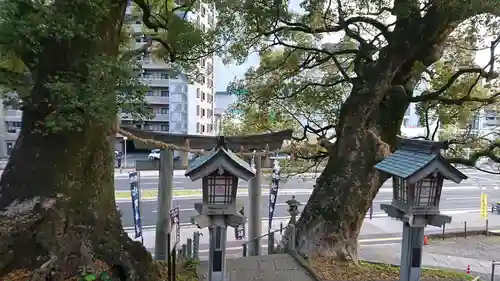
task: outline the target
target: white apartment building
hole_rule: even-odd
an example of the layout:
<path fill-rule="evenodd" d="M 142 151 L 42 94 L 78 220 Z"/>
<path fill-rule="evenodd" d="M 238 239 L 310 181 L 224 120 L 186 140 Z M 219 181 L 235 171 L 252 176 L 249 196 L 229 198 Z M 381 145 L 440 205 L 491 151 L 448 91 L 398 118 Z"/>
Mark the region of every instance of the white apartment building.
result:
<path fill-rule="evenodd" d="M 149 120 L 145 120 L 141 125 L 145 130 L 183 134 L 196 134 L 211 135 L 215 134 L 214 121 L 214 58 L 210 56 L 199 60 L 199 68 L 202 74 L 199 83 L 189 84 L 184 74 L 170 77 L 168 64 L 147 54 L 141 57 L 142 73 L 142 79 L 149 88 L 146 94 L 146 98 L 153 110 L 155 117 Z M 187 20 L 197 22 L 201 29 L 206 30 L 215 24 L 215 12 L 212 5 L 201 4 L 199 13 L 188 13 Z M 133 16 L 131 4 L 126 12 L 126 22 L 130 27 L 137 48 L 146 42 L 143 26 L 139 15 Z M 137 123 L 124 113 L 122 117 L 122 123 L 127 124 Z"/>

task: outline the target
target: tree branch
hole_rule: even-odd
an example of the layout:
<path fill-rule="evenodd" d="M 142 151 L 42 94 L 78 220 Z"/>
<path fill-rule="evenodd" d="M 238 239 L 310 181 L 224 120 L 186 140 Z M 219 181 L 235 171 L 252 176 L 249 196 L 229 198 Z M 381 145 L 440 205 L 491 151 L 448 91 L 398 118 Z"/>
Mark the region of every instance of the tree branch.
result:
<path fill-rule="evenodd" d="M 467 102 L 479 102 L 489 104 L 496 102 L 498 97 L 500 93 L 494 95 L 487 98 L 473 97 L 470 96 L 471 88 L 467 94 L 460 98 L 456 99 L 449 98 L 441 96 L 447 90 L 464 74 L 471 74 L 476 73 L 481 77 L 485 78 L 489 80 L 497 78 L 499 76 L 498 73 L 491 71 L 485 71 L 484 68 L 479 68 L 464 68 L 459 70 L 441 87 L 437 90 L 432 92 L 424 92 L 422 95 L 409 98 L 410 103 L 411 102 L 438 101 L 443 104 L 452 105 L 461 105 Z"/>
<path fill-rule="evenodd" d="M 482 150 L 472 153 L 471 156 L 467 159 L 459 157 L 455 157 L 447 158 L 447 160 L 451 163 L 460 164 L 473 167 L 475 166 L 477 161 L 482 157 L 487 157 L 498 163 L 500 163 L 500 157 L 497 157 L 494 152 L 495 149 L 500 148 L 500 141 L 495 141 Z"/>

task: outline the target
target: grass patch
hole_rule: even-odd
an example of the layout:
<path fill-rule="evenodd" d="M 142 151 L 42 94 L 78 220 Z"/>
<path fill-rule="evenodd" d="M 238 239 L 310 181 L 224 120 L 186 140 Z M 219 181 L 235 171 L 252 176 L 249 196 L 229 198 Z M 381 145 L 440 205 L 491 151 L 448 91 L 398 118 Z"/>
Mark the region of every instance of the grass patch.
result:
<path fill-rule="evenodd" d="M 189 261 L 177 262 L 176 271 L 176 281 L 198 281 L 199 279 L 196 273 L 196 267 L 200 262 L 193 260 L 187 260 Z M 155 261 L 156 265 L 160 271 L 164 281 L 168 279 L 167 261 Z"/>
<path fill-rule="evenodd" d="M 310 264 L 316 271 L 321 279 L 322 280 L 330 280 L 369 281 L 374 280 L 381 281 L 390 280 L 392 281 L 399 280 L 399 266 L 396 266 L 385 264 L 362 262 L 356 265 L 352 264 L 340 264 L 336 262 L 331 258 L 320 257 L 310 258 Z M 443 269 L 423 268 L 421 276 L 421 280 L 434 280 L 451 281 L 472 280 L 473 278 L 464 273 Z"/>
<path fill-rule="evenodd" d="M 202 190 L 200 189 L 183 189 L 181 190 L 175 190 L 173 191 L 173 195 L 174 197 L 179 196 L 202 196 Z M 152 190 L 150 189 L 146 189 L 141 192 L 142 198 L 157 198 L 158 196 L 158 192 L 156 189 Z M 130 199 L 131 197 L 130 191 L 127 191 L 122 190 L 118 191 L 115 191 L 115 198 L 118 199 Z M 248 192 L 248 188 L 239 188 L 238 191 L 239 194 L 245 193 L 246 195 Z M 263 188 L 262 190 L 262 194 L 266 194 L 270 191 L 269 190 L 268 188 Z"/>

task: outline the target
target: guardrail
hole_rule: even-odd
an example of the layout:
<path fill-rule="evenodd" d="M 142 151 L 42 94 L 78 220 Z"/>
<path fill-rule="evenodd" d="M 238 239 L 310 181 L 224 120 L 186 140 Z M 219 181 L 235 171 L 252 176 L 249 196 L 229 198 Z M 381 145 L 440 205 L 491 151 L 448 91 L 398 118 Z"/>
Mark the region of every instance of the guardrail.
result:
<path fill-rule="evenodd" d="M 248 247 L 250 246 L 256 248 L 251 244 L 259 241 L 263 238 L 267 237 L 268 242 L 267 249 L 267 254 L 273 254 L 282 253 L 291 247 L 295 247 L 295 243 L 291 243 L 291 242 L 283 244 L 283 239 L 286 239 L 288 242 L 288 236 L 290 235 L 294 236 L 295 230 L 293 223 L 283 227 L 280 223 L 280 228 L 267 233 L 258 237 L 253 238 L 242 244 L 243 250 L 243 257 L 246 257 L 248 254 Z M 279 232 L 281 235 L 285 231 L 285 235 L 281 236 L 281 240 L 277 241 L 275 238 L 275 234 Z M 257 253 L 258 256 L 261 253 Z"/>

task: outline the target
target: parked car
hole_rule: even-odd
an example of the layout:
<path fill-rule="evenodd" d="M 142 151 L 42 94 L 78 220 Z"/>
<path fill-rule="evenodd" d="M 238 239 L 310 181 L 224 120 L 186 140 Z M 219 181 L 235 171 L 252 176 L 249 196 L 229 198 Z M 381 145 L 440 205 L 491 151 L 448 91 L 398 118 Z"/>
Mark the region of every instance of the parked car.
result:
<path fill-rule="evenodd" d="M 275 154 L 277 155 L 270 156 L 269 159 L 274 160 L 289 160 L 291 158 L 290 155 L 286 154 Z"/>
<path fill-rule="evenodd" d="M 152 149 L 150 155 L 149 153 L 148 159 L 153 160 L 159 160 L 160 158 L 160 149 Z M 180 161 L 180 156 L 175 156 L 174 159 L 174 161 Z"/>
<path fill-rule="evenodd" d="M 148 157 L 151 160 L 159 160 L 160 158 L 160 149 L 152 149 Z"/>

